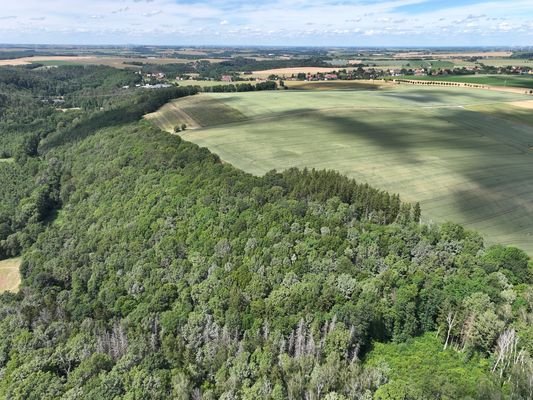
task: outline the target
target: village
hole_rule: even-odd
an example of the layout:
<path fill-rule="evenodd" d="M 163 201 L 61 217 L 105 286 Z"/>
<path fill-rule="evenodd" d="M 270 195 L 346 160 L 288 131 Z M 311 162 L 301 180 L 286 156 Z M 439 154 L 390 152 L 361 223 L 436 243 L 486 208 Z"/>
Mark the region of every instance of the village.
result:
<path fill-rule="evenodd" d="M 372 67 L 359 67 L 351 69 L 333 69 L 328 72 L 301 72 L 288 74 L 284 72 L 272 73 L 267 76 L 259 76 L 261 71 L 257 72 L 248 71 L 243 73 L 236 72 L 215 77 L 208 77 L 195 73 L 178 74 L 174 76 L 160 72 L 148 72 L 138 71 L 137 73 L 142 76 L 142 82 L 134 86 L 147 89 L 156 89 L 169 87 L 176 84 L 183 84 L 189 81 L 197 82 L 202 81 L 220 82 L 228 84 L 234 82 L 255 82 L 278 81 L 284 80 L 289 81 L 324 81 L 370 79 L 383 79 L 400 77 L 461 76 L 490 74 L 499 75 L 533 75 L 533 68 L 525 66 L 494 67 L 482 65 L 478 65 L 450 68 L 433 68 L 429 67 L 409 68 L 397 68 L 383 69 Z M 129 85 L 123 88 L 128 89 Z M 302 71 L 306 69 L 301 67 Z"/>

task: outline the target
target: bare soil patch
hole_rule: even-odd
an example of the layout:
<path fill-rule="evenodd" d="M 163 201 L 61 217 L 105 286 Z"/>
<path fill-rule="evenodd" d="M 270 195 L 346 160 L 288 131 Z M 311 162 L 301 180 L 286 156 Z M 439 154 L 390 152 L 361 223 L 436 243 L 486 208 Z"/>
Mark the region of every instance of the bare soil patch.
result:
<path fill-rule="evenodd" d="M 520 101 L 508 103 L 510 104 L 517 107 L 528 109 L 533 109 L 533 100 L 527 100 L 523 101 Z"/>
<path fill-rule="evenodd" d="M 17 292 L 21 281 L 20 276 L 19 268 L 21 263 L 21 258 L 11 258 L 13 259 L 0 260 L 0 293 L 6 291 Z"/>

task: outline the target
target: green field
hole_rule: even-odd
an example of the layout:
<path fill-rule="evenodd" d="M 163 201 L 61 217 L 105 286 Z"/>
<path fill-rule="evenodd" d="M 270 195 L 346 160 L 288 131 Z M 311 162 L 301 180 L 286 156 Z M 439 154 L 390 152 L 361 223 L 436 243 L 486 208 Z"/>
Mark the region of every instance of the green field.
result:
<path fill-rule="evenodd" d="M 34 64 L 39 64 L 45 66 L 66 66 L 64 65 L 71 66 L 77 66 L 86 65 L 82 62 L 71 61 L 65 60 L 44 60 L 40 61 L 36 61 L 31 63 Z"/>
<path fill-rule="evenodd" d="M 313 81 L 300 81 L 284 81 L 284 85 L 290 89 L 301 90 L 374 90 L 379 89 L 380 85 L 382 85 L 383 81 L 350 80 Z"/>
<path fill-rule="evenodd" d="M 226 85 L 227 83 L 226 82 L 211 80 L 184 80 L 182 81 L 178 81 L 179 86 L 192 86 L 209 87 L 222 85 Z M 241 82 L 235 82 L 238 83 L 243 83 Z"/>
<path fill-rule="evenodd" d="M 362 59 L 361 62 L 367 65 L 373 66 L 378 69 L 398 69 L 405 68 L 409 69 L 422 68 L 431 68 L 435 69 L 444 68 L 454 68 L 456 65 L 455 60 L 451 61 L 445 60 L 433 60 L 411 59 L 395 59 L 391 58 L 386 60 L 382 59 L 377 60 L 369 59 Z"/>
<path fill-rule="evenodd" d="M 527 75 L 523 76 L 519 75 L 459 75 L 455 76 L 450 75 L 446 76 L 406 76 L 405 79 L 416 80 L 443 81 L 478 84 L 482 85 L 501 86 L 527 88 L 533 89 L 533 75 Z"/>
<path fill-rule="evenodd" d="M 533 60 L 526 59 L 510 58 L 496 58 L 492 59 L 485 59 L 479 60 L 479 63 L 489 66 L 501 67 L 512 66 L 524 66 L 533 67 Z"/>
<path fill-rule="evenodd" d="M 425 220 L 460 222 L 485 234 L 489 241 L 518 245 L 533 254 L 533 122 L 531 109 L 515 107 L 507 102 L 524 102 L 533 99 L 529 96 L 512 93 L 455 88 L 400 86 L 394 88 L 375 91 L 289 91 L 203 94 L 197 97 L 193 106 L 188 100 L 178 100 L 177 105 L 182 101 L 187 112 L 200 118 L 202 128 L 182 133 L 185 139 L 207 147 L 225 160 L 244 170 L 260 175 L 272 169 L 283 169 L 295 166 L 334 169 L 358 180 L 392 192 L 399 192 L 406 201 L 421 202 Z M 225 110 L 232 109 L 237 111 L 219 113 L 222 103 Z M 225 123 L 218 126 L 217 115 Z"/>
<path fill-rule="evenodd" d="M 175 127 L 184 123 L 189 128 L 195 128 L 230 123 L 246 119 L 246 117 L 236 109 L 226 104 L 226 102 L 219 100 L 214 97 L 204 96 L 192 96 L 186 98 L 173 101 L 168 103 L 156 112 L 145 115 L 145 118 L 152 121 L 163 130 L 170 132 L 174 132 Z"/>

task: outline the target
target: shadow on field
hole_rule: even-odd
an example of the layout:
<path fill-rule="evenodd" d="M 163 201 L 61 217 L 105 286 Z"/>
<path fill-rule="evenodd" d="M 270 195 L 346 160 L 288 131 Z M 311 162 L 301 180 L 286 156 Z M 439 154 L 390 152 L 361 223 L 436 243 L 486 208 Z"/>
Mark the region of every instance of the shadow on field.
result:
<path fill-rule="evenodd" d="M 443 95 L 437 96 L 439 95 L 433 95 L 429 93 L 425 92 L 424 94 L 416 93 L 391 92 L 390 92 L 383 93 L 384 96 L 389 97 L 398 98 L 406 101 L 420 103 L 442 103 L 441 99 Z"/>
<path fill-rule="evenodd" d="M 518 243 L 531 254 L 533 249 L 523 237 L 529 237 L 533 231 L 533 128 L 510 119 L 508 113 L 498 112 L 487 114 L 461 109 L 421 110 L 417 118 L 406 118 L 405 112 L 385 111 L 370 118 L 366 110 L 349 114 L 317 113 L 317 125 L 335 125 L 336 134 L 363 139 L 391 154 L 391 160 L 407 163 L 420 163 L 420 178 L 430 181 L 434 178 L 427 171 L 435 169 L 435 165 L 442 165 L 441 177 L 451 173 L 464 178 L 450 187 L 439 187 L 439 179 L 435 179 L 435 201 L 440 194 L 451 199 L 450 203 L 465 224 L 484 225 L 486 231 L 492 233 L 497 240 L 499 231 L 506 242 Z M 439 159 L 439 164 L 434 164 L 426 171 L 423 165 L 427 160 L 427 153 Z"/>
<path fill-rule="evenodd" d="M 446 88 L 445 87 L 438 90 L 427 88 L 416 92 L 396 90 L 390 91 L 384 91 L 380 94 L 385 97 L 389 97 L 397 99 L 401 99 L 418 105 L 426 103 L 445 104 L 450 104 L 450 101 L 442 102 L 442 96 L 443 90 L 446 90 L 446 98 L 457 98 L 465 100 L 465 94 L 464 90 L 456 90 L 462 88 L 456 88 L 452 87 Z M 482 89 L 473 89 L 468 92 L 468 98 L 471 99 L 481 100 L 483 102 L 491 102 L 490 98 L 487 98 L 487 91 L 483 91 Z M 494 100 L 498 102 L 502 100 Z"/>

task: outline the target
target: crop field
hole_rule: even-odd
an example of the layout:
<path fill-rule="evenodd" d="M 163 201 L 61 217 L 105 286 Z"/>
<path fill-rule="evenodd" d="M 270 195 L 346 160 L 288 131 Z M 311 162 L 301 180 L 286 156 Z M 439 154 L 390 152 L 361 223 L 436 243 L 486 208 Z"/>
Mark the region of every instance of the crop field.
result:
<path fill-rule="evenodd" d="M 533 75 L 466 75 L 455 75 L 457 76 L 449 75 L 447 76 L 407 76 L 406 79 L 415 80 L 444 81 L 452 82 L 469 83 L 494 86 L 499 86 L 516 87 L 533 89 Z"/>
<path fill-rule="evenodd" d="M 149 64 L 163 64 L 186 63 L 190 62 L 190 59 L 180 58 L 152 58 L 130 57 L 96 56 L 35 56 L 12 59 L 0 60 L 0 66 L 11 65 L 15 66 L 20 65 L 25 65 L 37 63 L 49 66 L 54 65 L 60 66 L 65 65 L 103 65 L 118 68 L 140 68 L 136 65 L 130 63 L 135 62 L 139 62 Z M 224 59 L 206 59 L 205 60 L 212 62 L 220 62 Z"/>
<path fill-rule="evenodd" d="M 360 80 L 332 80 L 330 81 L 284 81 L 284 85 L 290 89 L 297 90 L 368 90 L 377 89 L 389 83 L 379 80 L 374 81 Z"/>
<path fill-rule="evenodd" d="M 179 86 L 194 86 L 207 87 L 223 85 L 227 84 L 228 83 L 219 81 L 211 80 L 199 80 L 187 79 L 189 80 L 178 81 Z"/>
<path fill-rule="evenodd" d="M 13 259 L 0 260 L 0 293 L 5 291 L 16 292 L 20 284 L 20 275 L 19 270 L 21 259 L 19 258 L 11 258 Z"/>
<path fill-rule="evenodd" d="M 479 62 L 489 66 L 501 67 L 510 66 L 524 66 L 533 67 L 533 60 L 526 59 L 510 58 L 498 58 L 494 59 L 484 59 L 479 61 Z"/>
<path fill-rule="evenodd" d="M 443 68 L 453 68 L 455 64 L 451 61 L 433 60 L 426 60 L 416 59 L 412 60 L 408 59 L 403 60 L 402 59 L 398 60 L 372 61 L 365 62 L 370 65 L 375 64 L 379 66 L 387 66 L 395 68 L 436 68 L 434 69 Z"/>
<path fill-rule="evenodd" d="M 298 67 L 278 68 L 258 71 L 254 71 L 249 77 L 266 78 L 272 75 L 277 75 L 281 77 L 289 78 L 293 75 L 295 76 L 301 73 L 309 74 L 326 73 L 340 68 L 332 65 L 331 67 Z M 349 70 L 351 68 L 345 68 L 341 68 Z"/>
<path fill-rule="evenodd" d="M 194 101 L 179 99 L 173 105 L 180 107 L 204 128 L 182 132 L 182 137 L 201 146 L 206 146 L 225 160 L 246 171 L 260 175 L 272 169 L 282 170 L 291 167 L 310 167 L 336 170 L 358 180 L 401 195 L 404 200 L 412 202 L 421 201 L 425 221 L 455 221 L 482 232 L 489 241 L 518 245 L 533 255 L 533 120 L 530 109 L 512 104 L 526 104 L 532 97 L 512 93 L 440 87 L 397 86 L 393 88 L 369 91 L 290 91 L 204 94 L 194 97 Z"/>
<path fill-rule="evenodd" d="M 482 58 L 489 57 L 510 57 L 513 53 L 509 51 L 496 51 L 474 52 L 459 52 L 453 53 L 437 52 L 429 54 L 422 52 L 416 52 L 399 52 L 392 57 L 397 58 L 409 58 L 422 57 L 443 58 L 447 59 L 448 58 L 473 57 L 478 57 Z"/>
<path fill-rule="evenodd" d="M 244 115 L 236 109 L 217 99 L 206 95 L 198 95 L 175 100 L 168 103 L 157 111 L 146 115 L 145 118 L 151 121 L 163 130 L 173 133 L 175 127 L 182 124 L 186 124 L 188 129 L 192 129 L 214 125 L 218 125 L 240 121 L 245 119 Z"/>

